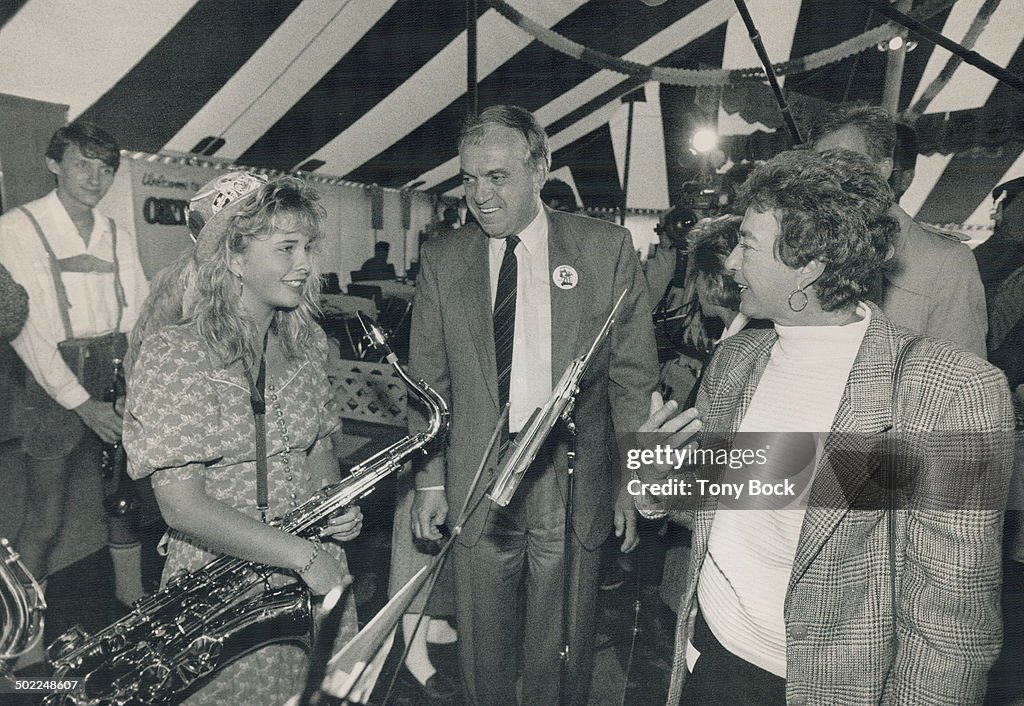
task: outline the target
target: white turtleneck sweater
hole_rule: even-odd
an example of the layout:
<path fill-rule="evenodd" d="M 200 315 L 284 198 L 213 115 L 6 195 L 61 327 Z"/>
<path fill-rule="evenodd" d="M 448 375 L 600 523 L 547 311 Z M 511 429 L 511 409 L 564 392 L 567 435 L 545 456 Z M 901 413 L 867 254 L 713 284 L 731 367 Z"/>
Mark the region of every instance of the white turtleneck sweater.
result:
<path fill-rule="evenodd" d="M 805 511 L 807 494 L 821 451 L 820 435 L 814 462 L 801 478 L 803 494 L 785 510 L 733 509 L 720 503 L 712 525 L 707 552 L 698 581 L 698 603 L 708 625 L 721 644 L 733 654 L 784 679 L 786 675 L 786 639 L 784 619 L 784 604 Z M 827 432 L 831 429 L 848 377 L 870 320 L 870 309 L 862 303 L 856 308 L 860 320 L 841 326 L 775 326 L 778 338 L 738 432 Z M 748 498 L 743 505 L 750 508 L 754 501 Z"/>

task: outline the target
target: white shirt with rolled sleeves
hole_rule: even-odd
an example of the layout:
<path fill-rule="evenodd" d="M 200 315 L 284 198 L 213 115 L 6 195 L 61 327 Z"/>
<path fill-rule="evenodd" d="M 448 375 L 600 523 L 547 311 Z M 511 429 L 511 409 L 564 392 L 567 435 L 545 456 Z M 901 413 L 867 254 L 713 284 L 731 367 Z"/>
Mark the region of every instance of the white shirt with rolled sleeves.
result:
<path fill-rule="evenodd" d="M 35 229 L 24 213 L 15 208 L 0 217 L 0 261 L 29 293 L 29 317 L 19 336 L 12 341 L 13 347 L 42 388 L 65 409 L 73 409 L 89 399 L 89 394 L 79 383 L 58 352 L 57 345 L 66 338 L 48 257 Z M 69 313 L 73 337 L 80 338 L 99 336 L 118 330 L 128 332 L 133 327 L 148 292 L 148 285 L 139 259 L 135 235 L 131 229 L 117 224 L 117 260 L 126 302 L 119 325 L 113 273 L 65 272 L 62 278 L 71 306 Z M 25 205 L 39 223 L 57 259 L 89 254 L 108 262 L 113 262 L 111 220 L 94 208 L 94 224 L 88 245 L 81 237 L 55 192 Z"/>

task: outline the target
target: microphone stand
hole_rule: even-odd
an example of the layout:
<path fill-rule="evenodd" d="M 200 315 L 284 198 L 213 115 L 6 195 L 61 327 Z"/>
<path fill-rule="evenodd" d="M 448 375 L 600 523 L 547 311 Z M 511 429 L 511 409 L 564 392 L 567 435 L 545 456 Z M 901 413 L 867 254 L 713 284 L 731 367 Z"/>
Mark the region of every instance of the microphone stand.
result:
<path fill-rule="evenodd" d="M 772 64 L 744 0 L 734 0 L 735 4 L 746 27 L 750 39 L 761 63 L 784 120 L 795 145 L 800 145 L 803 141 L 786 99 L 779 84 Z"/>
<path fill-rule="evenodd" d="M 373 658 L 400 621 L 411 601 L 422 589 L 423 584 L 429 580 L 423 608 L 419 613 L 414 634 L 422 621 L 427 604 L 435 588 L 441 569 L 456 539 L 460 535 L 465 524 L 480 506 L 494 479 L 489 479 L 474 503 L 469 505 L 480 483 L 486 463 L 506 423 L 509 409 L 507 403 L 495 426 L 450 536 L 430 563 L 416 574 L 380 612 L 391 610 L 393 614 L 377 626 L 373 619 L 331 661 L 320 675 L 313 674 L 313 659 L 310 666 L 309 679 L 300 706 L 311 704 L 348 704 L 370 664 Z M 337 692 L 324 690 L 322 682 L 336 670 L 340 670 L 354 659 L 358 659 L 355 671 L 349 674 L 343 686 Z M 350 655 L 348 660 L 343 659 L 345 653 L 359 641 L 364 636 L 368 644 L 359 646 L 359 655 Z M 398 670 L 392 676 L 382 703 L 387 704 L 393 690 Z M 411 644 L 412 636 L 408 636 L 399 664 L 403 664 Z M 380 628 L 376 636 L 369 635 L 370 631 Z"/>
<path fill-rule="evenodd" d="M 576 448 L 576 425 L 573 416 L 575 397 L 562 417 L 569 435 L 567 442 L 567 491 L 565 501 L 565 522 L 563 544 L 563 583 L 562 612 L 559 690 L 559 704 L 571 704 L 571 694 L 567 693 L 570 651 L 570 624 L 569 609 L 572 588 L 571 583 L 572 537 L 573 530 L 572 519 L 574 504 L 574 487 Z"/>
<path fill-rule="evenodd" d="M 563 421 L 568 432 L 567 447 L 567 488 L 564 507 L 563 563 L 562 574 L 563 582 L 559 685 L 559 703 L 568 703 L 570 696 L 567 692 L 570 651 L 570 605 L 572 592 L 571 573 L 575 469 L 577 430 L 573 414 L 581 380 L 598 348 L 607 336 L 615 320 L 616 313 L 628 290 L 623 290 L 587 352 L 571 361 L 545 405 L 535 411 L 507 451 L 488 497 L 499 506 L 507 506 L 543 444 L 559 421 Z"/>

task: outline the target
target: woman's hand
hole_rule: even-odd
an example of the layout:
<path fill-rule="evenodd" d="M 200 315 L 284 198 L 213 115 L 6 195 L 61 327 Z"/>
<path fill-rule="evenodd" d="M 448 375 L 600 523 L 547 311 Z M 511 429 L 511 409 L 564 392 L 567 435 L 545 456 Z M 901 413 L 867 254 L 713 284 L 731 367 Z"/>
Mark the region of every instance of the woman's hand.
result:
<path fill-rule="evenodd" d="M 337 586 L 343 586 L 348 575 L 345 571 L 341 562 L 325 549 L 321 547 L 312 563 L 308 569 L 297 571 L 298 575 L 314 595 L 324 595 Z M 308 552 L 303 558 L 303 562 L 308 562 L 311 554 L 315 551 L 313 543 L 307 542 Z"/>
<path fill-rule="evenodd" d="M 352 541 L 359 535 L 362 525 L 362 514 L 359 506 L 349 506 L 344 513 L 332 518 L 321 532 L 320 537 L 334 539 L 340 541 Z"/>
<path fill-rule="evenodd" d="M 679 404 L 674 400 L 664 402 L 660 393 L 656 391 L 651 394 L 649 416 L 637 430 L 641 433 L 654 433 L 666 437 L 662 442 L 681 445 L 700 430 L 700 422 L 696 408 L 691 408 L 676 415 Z"/>
<path fill-rule="evenodd" d="M 677 450 L 686 447 L 696 448 L 697 442 L 693 437 L 703 428 L 695 407 L 678 413 L 678 405 L 673 399 L 666 403 L 656 390 L 651 396 L 649 416 L 639 428 L 637 435 L 637 444 L 643 449 L 652 451 L 659 447 L 667 446 Z M 664 480 L 672 471 L 677 470 L 671 462 L 643 463 L 638 471 L 638 476 L 645 482 L 658 482 Z"/>

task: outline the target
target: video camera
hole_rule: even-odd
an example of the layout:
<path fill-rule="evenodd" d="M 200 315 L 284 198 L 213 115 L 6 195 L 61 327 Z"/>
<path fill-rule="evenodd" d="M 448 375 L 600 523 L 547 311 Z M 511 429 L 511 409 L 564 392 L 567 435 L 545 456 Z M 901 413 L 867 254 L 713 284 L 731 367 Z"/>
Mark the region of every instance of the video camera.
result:
<path fill-rule="evenodd" d="M 667 236 L 678 249 L 685 250 L 687 246 L 686 235 L 700 218 L 717 213 L 721 205 L 720 192 L 711 186 L 694 181 L 688 181 L 683 185 L 682 194 L 675 205 L 664 215 L 654 229 L 657 234 Z"/>

